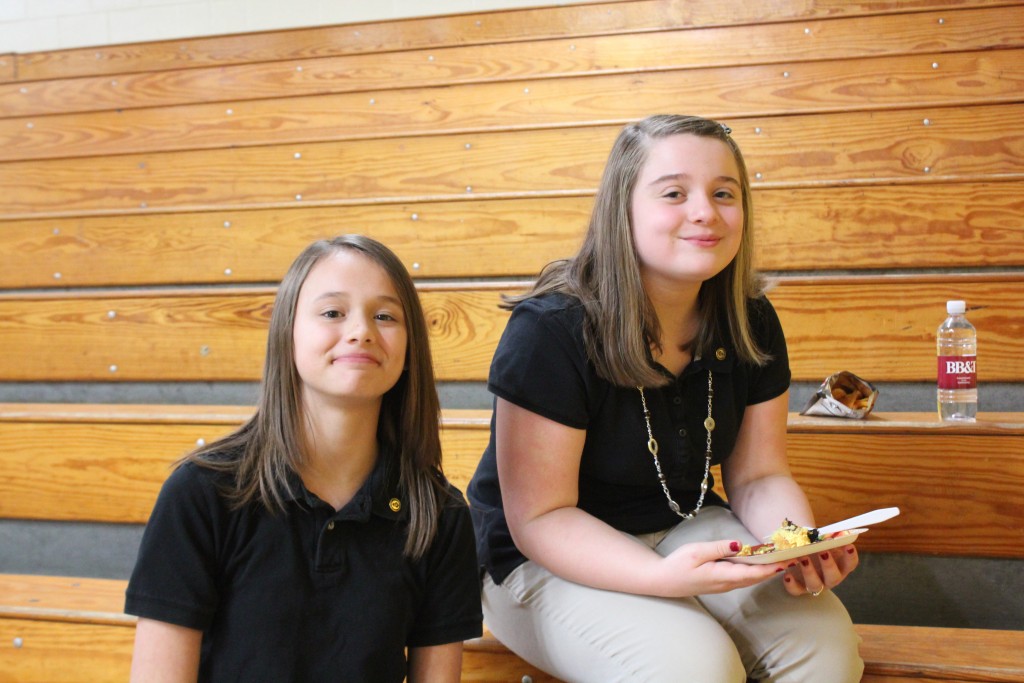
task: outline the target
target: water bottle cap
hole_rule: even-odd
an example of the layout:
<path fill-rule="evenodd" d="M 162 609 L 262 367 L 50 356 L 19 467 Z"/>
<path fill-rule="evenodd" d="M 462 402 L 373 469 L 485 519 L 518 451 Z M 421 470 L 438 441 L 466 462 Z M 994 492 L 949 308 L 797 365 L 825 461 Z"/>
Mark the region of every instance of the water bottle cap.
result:
<path fill-rule="evenodd" d="M 965 301 L 959 300 L 947 301 L 947 313 L 950 315 L 957 315 L 965 313 L 966 308 Z"/>

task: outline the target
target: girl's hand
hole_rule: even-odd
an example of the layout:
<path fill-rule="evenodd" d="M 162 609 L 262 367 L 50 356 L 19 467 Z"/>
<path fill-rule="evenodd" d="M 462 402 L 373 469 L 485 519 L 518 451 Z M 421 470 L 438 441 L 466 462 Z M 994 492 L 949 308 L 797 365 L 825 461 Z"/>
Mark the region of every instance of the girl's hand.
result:
<path fill-rule="evenodd" d="M 675 597 L 720 593 L 757 584 L 784 571 L 786 567 L 783 563 L 759 565 L 750 565 L 726 561 L 722 558 L 736 555 L 742 546 L 739 541 L 720 541 L 688 543 L 676 549 L 662 560 L 658 581 L 659 587 L 654 585 L 652 593 Z"/>
<path fill-rule="evenodd" d="M 788 593 L 795 596 L 808 595 L 816 596 L 824 590 L 833 588 L 843 581 L 859 564 L 859 556 L 853 543 L 835 549 L 795 559 L 788 564 L 783 583 Z"/>

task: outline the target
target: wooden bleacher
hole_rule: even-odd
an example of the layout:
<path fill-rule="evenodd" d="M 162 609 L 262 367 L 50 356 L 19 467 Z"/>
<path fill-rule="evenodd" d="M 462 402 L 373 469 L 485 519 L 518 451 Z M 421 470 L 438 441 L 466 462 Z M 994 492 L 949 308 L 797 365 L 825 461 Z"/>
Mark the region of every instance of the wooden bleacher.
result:
<path fill-rule="evenodd" d="M 754 188 L 759 266 L 777 277 L 771 296 L 786 329 L 795 381 L 815 382 L 843 368 L 879 383 L 925 383 L 934 381 L 934 333 L 948 298 L 965 298 L 981 337 L 980 382 L 1024 385 L 1024 2 L 1010 0 L 785 0 L 775 3 L 642 0 L 461 15 L 7 56 L 0 63 L 0 383 L 258 381 L 274 285 L 298 251 L 315 237 L 363 231 L 391 245 L 416 277 L 427 312 L 440 380 L 481 383 L 507 316 L 496 307 L 499 294 L 521 290 L 545 263 L 575 251 L 608 149 L 621 124 L 657 112 L 697 113 L 727 121 L 745 153 Z M 978 424 L 953 427 L 883 402 L 881 413 L 864 423 L 791 415 L 788 446 L 797 478 L 806 486 L 821 520 L 845 517 L 886 501 L 905 513 L 857 542 L 864 551 L 1024 560 L 1024 403 L 983 415 Z M 101 405 L 82 403 L 0 405 L 0 519 L 143 523 L 169 464 L 187 450 L 232 428 L 252 409 L 246 406 Z M 122 614 L 122 581 L 0 574 L 0 681 L 125 681 L 134 621 Z M 869 682 L 1024 680 L 1024 632 L 861 624 Z M 487 412 L 445 409 L 444 440 L 448 474 L 463 488 L 487 439 Z M 486 637 L 467 646 L 464 681 L 550 680 Z"/>
<path fill-rule="evenodd" d="M 959 555 L 967 548 L 978 557 L 1024 559 L 1024 506 L 1009 503 L 1024 487 L 1024 458 L 1006 459 L 1006 453 L 1024 453 L 1024 422 L 1019 414 L 982 414 L 982 421 L 971 427 L 942 426 L 931 414 L 887 413 L 859 422 L 791 415 L 788 446 L 794 470 L 822 519 L 839 519 L 863 511 L 881 499 L 901 507 L 904 514 L 857 541 L 863 551 Z M 238 406 L 197 406 L 0 404 L 0 518 L 124 523 L 144 523 L 172 461 L 202 440 L 212 440 L 239 425 L 252 409 Z M 123 681 L 129 665 L 134 618 L 122 614 L 125 580 L 0 575 L 0 671 L 17 673 L 12 680 L 85 681 Z M 1024 632 L 858 624 L 871 681 L 891 681 L 928 674 L 943 680 L 1008 681 L 1024 675 Z M 448 476 L 463 489 L 488 438 L 489 410 L 447 410 L 442 431 Z M 467 644 L 466 681 L 550 680 L 487 637 Z M 930 495 L 924 496 L 904 483 L 911 478 L 927 479 Z M 965 504 L 978 489 L 990 492 L 984 502 Z M 961 460 L 963 453 L 971 453 L 977 464 L 965 472 Z M 75 674 L 61 679 L 58 670 Z M 957 525 L 942 525 L 953 517 Z M 6 648 L 19 638 L 19 647 Z"/>

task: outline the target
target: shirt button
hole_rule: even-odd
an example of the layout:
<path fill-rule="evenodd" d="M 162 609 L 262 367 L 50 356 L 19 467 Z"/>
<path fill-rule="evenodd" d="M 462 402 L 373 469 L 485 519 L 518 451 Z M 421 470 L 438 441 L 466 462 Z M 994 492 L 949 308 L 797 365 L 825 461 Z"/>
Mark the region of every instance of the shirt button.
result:
<path fill-rule="evenodd" d="M 334 529 L 336 523 L 332 520 L 328 522 L 327 527 L 329 531 Z"/>
<path fill-rule="evenodd" d="M 687 434 L 686 430 L 684 429 L 679 429 L 678 432 L 679 436 L 685 438 Z"/>
<path fill-rule="evenodd" d="M 725 349 L 720 347 L 716 350 L 715 355 L 718 361 L 722 361 L 727 357 L 727 353 Z"/>
<path fill-rule="evenodd" d="M 675 396 L 673 399 L 673 403 L 677 405 L 681 404 L 682 400 L 680 396 Z"/>

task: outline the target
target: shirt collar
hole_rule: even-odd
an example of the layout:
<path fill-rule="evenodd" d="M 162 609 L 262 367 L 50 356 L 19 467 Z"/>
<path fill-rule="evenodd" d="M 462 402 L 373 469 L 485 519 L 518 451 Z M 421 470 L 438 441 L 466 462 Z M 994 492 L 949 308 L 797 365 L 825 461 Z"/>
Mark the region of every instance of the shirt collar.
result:
<path fill-rule="evenodd" d="M 361 521 L 367 521 L 372 513 L 389 520 L 398 521 L 407 518 L 408 499 L 401 491 L 399 482 L 397 457 L 388 451 L 382 449 L 372 470 L 367 479 L 347 504 L 337 514 L 341 516 Z M 311 508 L 326 504 L 306 488 L 298 474 L 290 470 L 287 478 L 289 493 L 285 498 Z"/>

